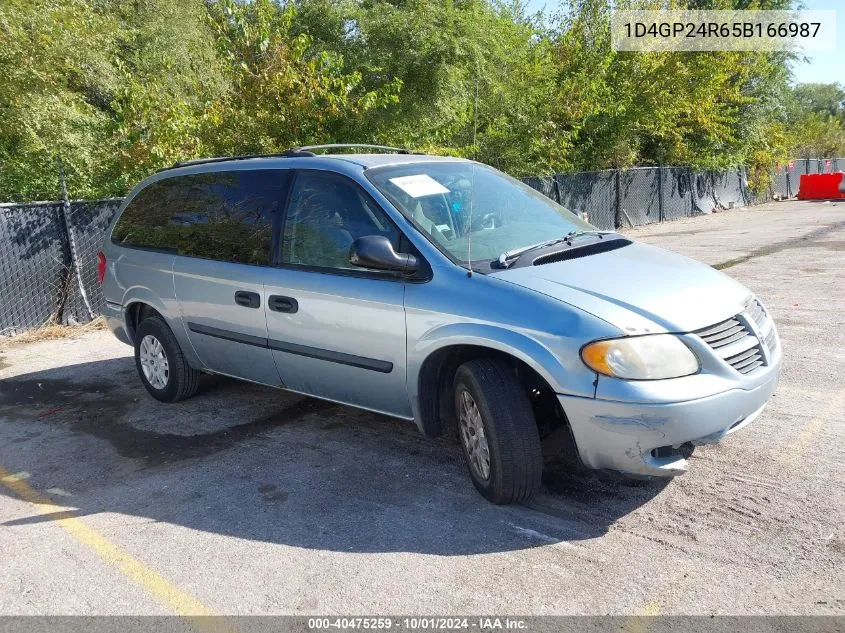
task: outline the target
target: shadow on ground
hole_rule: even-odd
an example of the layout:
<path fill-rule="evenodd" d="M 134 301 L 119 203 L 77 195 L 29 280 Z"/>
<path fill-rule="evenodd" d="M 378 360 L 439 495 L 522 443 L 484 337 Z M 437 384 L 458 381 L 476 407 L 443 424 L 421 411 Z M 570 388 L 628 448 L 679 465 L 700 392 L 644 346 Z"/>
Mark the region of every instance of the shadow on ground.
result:
<path fill-rule="evenodd" d="M 0 464 L 7 470 L 31 472 L 29 484 L 38 491 L 61 489 L 55 500 L 83 515 L 106 512 L 137 516 L 209 532 L 300 547 L 336 551 L 369 552 L 407 551 L 443 555 L 456 555 L 516 550 L 563 541 L 575 541 L 602 536 L 614 522 L 656 496 L 667 483 L 618 480 L 560 465 L 550 466 L 544 474 L 544 491 L 530 507 L 496 507 L 483 500 L 472 487 L 461 460 L 459 448 L 451 437 L 432 440 L 422 437 L 412 424 L 338 405 L 224 378 L 206 377 L 197 396 L 183 403 L 168 405 L 153 400 L 141 387 L 131 357 L 80 364 L 18 376 L 0 382 Z M 7 527 L 50 521 L 65 515 L 50 512 L 0 523 Z"/>

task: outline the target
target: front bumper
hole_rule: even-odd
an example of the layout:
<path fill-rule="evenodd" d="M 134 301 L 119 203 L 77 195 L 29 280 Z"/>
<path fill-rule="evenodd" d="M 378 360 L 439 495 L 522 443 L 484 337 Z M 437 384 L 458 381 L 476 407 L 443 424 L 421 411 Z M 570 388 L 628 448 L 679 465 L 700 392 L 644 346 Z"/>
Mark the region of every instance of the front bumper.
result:
<path fill-rule="evenodd" d="M 588 467 L 597 469 L 606 468 L 634 474 L 669 477 L 685 473 L 688 462 L 676 451 L 669 456 L 657 456 L 653 451 L 662 447 L 678 447 L 689 442 L 693 445 L 715 443 L 727 435 L 751 423 L 763 409 L 776 387 L 779 368 L 773 368 L 766 381 L 752 389 L 733 389 L 706 397 L 678 402 L 657 404 L 615 401 L 558 395 L 560 403 L 568 418 L 582 462 Z"/>

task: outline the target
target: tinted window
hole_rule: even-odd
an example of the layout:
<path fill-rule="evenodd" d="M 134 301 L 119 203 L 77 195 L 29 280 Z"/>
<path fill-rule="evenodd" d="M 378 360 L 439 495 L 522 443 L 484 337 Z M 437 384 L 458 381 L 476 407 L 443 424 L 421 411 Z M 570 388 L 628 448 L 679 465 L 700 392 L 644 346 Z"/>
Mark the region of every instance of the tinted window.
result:
<path fill-rule="evenodd" d="M 280 208 L 283 203 L 286 172 L 279 170 L 247 170 L 243 171 L 213 172 L 176 177 L 159 181 L 142 190 L 126 209 L 113 229 L 112 240 L 118 244 L 169 251 L 188 256 L 242 263 L 268 265 L 273 247 L 273 226 L 280 221 Z"/>
<path fill-rule="evenodd" d="M 399 232 L 372 199 L 357 185 L 347 178 L 327 172 L 304 171 L 298 173 L 294 181 L 287 213 L 282 248 L 282 259 L 284 263 L 326 268 L 357 270 L 367 270 L 349 263 L 350 247 L 356 238 L 369 235 L 385 235 L 398 248 Z"/>

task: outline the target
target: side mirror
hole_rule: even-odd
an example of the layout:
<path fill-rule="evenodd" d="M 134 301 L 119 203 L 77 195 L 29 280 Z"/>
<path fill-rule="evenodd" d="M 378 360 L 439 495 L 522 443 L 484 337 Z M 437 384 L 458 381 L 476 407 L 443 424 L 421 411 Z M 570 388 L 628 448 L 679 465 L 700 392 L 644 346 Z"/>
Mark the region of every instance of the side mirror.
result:
<path fill-rule="evenodd" d="M 412 273 L 417 271 L 419 267 L 418 260 L 414 255 L 396 252 L 387 237 L 380 235 L 370 235 L 355 239 L 350 249 L 349 260 L 353 265 L 381 270 L 397 271 L 405 273 Z"/>

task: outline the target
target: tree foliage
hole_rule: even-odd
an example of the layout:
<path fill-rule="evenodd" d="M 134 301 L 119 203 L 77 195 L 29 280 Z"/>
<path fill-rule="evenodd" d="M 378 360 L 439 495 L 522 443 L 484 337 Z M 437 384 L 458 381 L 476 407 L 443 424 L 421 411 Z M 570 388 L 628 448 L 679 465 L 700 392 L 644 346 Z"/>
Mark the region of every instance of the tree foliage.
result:
<path fill-rule="evenodd" d="M 277 152 L 303 143 L 376 142 L 473 157 L 520 176 L 652 164 L 671 164 L 714 169 L 743 164 L 762 172 L 794 150 L 822 156 L 843 150 L 843 91 L 838 85 L 789 87 L 788 55 L 771 53 L 618 53 L 609 47 L 610 0 L 578 0 L 549 16 L 527 14 L 522 0 L 286 0 L 2 0 L 0 16 L 0 200 L 52 199 L 58 195 L 57 158 L 65 164 L 71 196 L 121 195 L 154 169 L 198 156 Z M 788 8 L 789 0 L 670 0 L 668 5 L 707 8 Z M 617 0 L 613 6 L 641 8 L 667 4 L 664 0 Z"/>
<path fill-rule="evenodd" d="M 845 89 L 837 83 L 829 84 L 806 84 L 797 87 L 794 92 L 790 116 L 792 135 L 792 144 L 796 151 L 796 156 L 800 158 L 821 158 L 845 156 Z"/>

